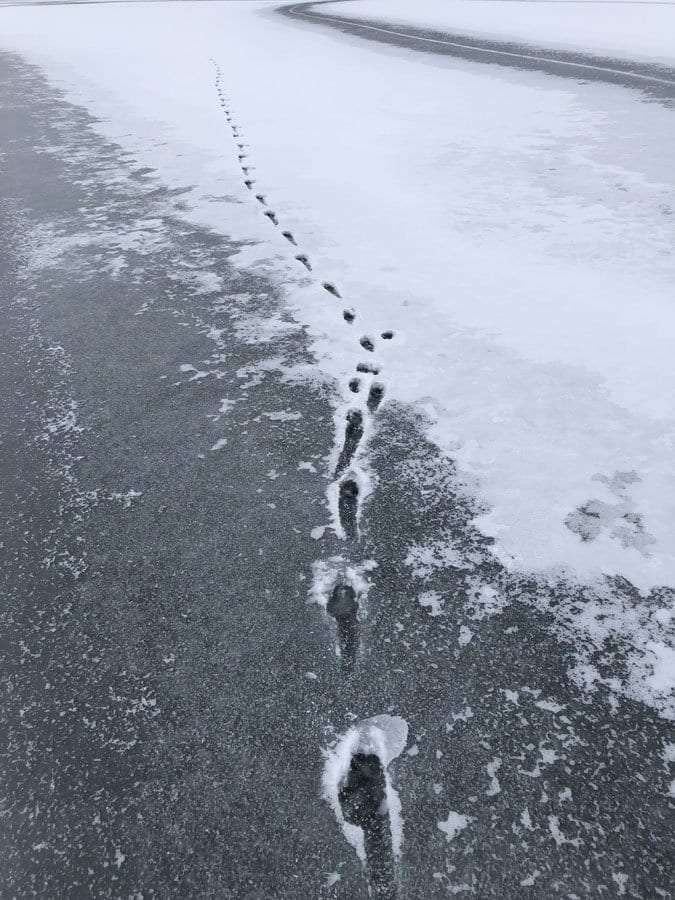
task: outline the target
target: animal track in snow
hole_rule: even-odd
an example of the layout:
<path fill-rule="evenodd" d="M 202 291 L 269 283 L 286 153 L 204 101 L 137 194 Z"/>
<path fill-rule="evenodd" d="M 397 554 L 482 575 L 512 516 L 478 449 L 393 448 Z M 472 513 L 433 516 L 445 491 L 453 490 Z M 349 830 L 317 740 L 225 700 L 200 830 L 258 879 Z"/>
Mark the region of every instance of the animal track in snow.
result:
<path fill-rule="evenodd" d="M 375 347 L 374 343 L 370 337 L 365 335 L 360 338 L 359 344 L 365 349 L 370 352 L 374 352 Z"/>
<path fill-rule="evenodd" d="M 349 467 L 364 433 L 363 418 L 362 411 L 355 409 L 347 412 L 344 442 L 336 468 L 335 476 L 337 477 Z"/>
<path fill-rule="evenodd" d="M 358 603 L 355 590 L 350 584 L 338 584 L 334 588 L 325 610 L 336 620 L 338 644 L 341 658 L 346 668 L 353 669 L 355 663 L 358 647 Z"/>
<path fill-rule="evenodd" d="M 292 244 L 297 247 L 297 244 L 292 233 L 289 231 L 282 231 L 282 235 Z"/>
<path fill-rule="evenodd" d="M 356 540 L 358 537 L 358 523 L 357 525 L 359 489 L 355 480 L 351 478 L 347 478 L 339 484 L 338 507 L 338 511 L 340 522 L 345 534 L 349 540 Z"/>
<path fill-rule="evenodd" d="M 354 393 L 358 393 L 360 390 L 360 383 L 361 385 L 360 379 L 356 378 L 352 378 L 349 383 L 349 389 Z"/>
<path fill-rule="evenodd" d="M 262 205 L 266 205 L 266 200 L 263 194 L 256 194 L 255 197 Z"/>
<path fill-rule="evenodd" d="M 385 900 L 395 900 L 398 895 L 396 879 L 396 863 L 400 857 L 403 834 L 400 797 L 392 781 L 389 766 L 405 749 L 408 738 L 408 723 L 398 716 L 381 715 L 355 722 L 325 755 L 326 759 L 322 781 L 323 796 L 330 804 L 345 836 L 366 866 L 369 881 L 368 896 Z"/>
<path fill-rule="evenodd" d="M 328 282 L 323 282 L 322 285 L 325 290 L 330 293 L 335 297 L 340 298 L 341 296 L 337 288 L 332 283 Z"/>
<path fill-rule="evenodd" d="M 338 794 L 341 809 L 345 820 L 360 827 L 363 831 L 364 845 L 369 876 L 375 897 L 394 900 L 397 893 L 395 887 L 385 773 L 379 757 L 374 753 L 357 752 L 352 756 L 346 779 Z"/>
<path fill-rule="evenodd" d="M 308 258 L 305 254 L 296 255 L 295 259 L 300 262 L 306 267 L 309 272 L 312 268 Z"/>
<path fill-rule="evenodd" d="M 389 340 L 393 339 L 394 335 L 394 332 L 390 330 L 386 330 L 381 333 L 381 337 L 385 340 Z"/>
<path fill-rule="evenodd" d="M 367 402 L 367 406 L 370 412 L 373 413 L 377 410 L 384 396 L 384 385 L 379 382 L 374 382 L 370 388 Z"/>
<path fill-rule="evenodd" d="M 353 323 L 356 317 L 354 310 L 350 309 L 344 309 L 343 312 L 343 317 L 346 322 L 350 324 Z"/>
<path fill-rule="evenodd" d="M 276 215 L 273 211 L 269 210 L 268 210 L 263 213 L 275 226 L 278 225 L 278 219 Z"/>
<path fill-rule="evenodd" d="M 250 190 L 251 190 L 254 183 L 251 179 L 247 179 L 244 181 L 244 185 Z"/>
<path fill-rule="evenodd" d="M 356 367 L 357 372 L 364 373 L 369 373 L 374 375 L 378 375 L 380 371 L 378 367 L 370 363 L 359 362 Z"/>

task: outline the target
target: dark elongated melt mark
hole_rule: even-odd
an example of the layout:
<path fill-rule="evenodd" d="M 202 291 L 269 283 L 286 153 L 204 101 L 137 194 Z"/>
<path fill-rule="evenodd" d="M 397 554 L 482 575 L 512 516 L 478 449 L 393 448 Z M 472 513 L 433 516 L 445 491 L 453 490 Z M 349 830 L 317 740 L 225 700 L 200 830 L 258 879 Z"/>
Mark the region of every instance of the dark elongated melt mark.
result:
<path fill-rule="evenodd" d="M 306 267 L 309 272 L 312 268 L 308 258 L 305 254 L 299 254 L 294 258 L 300 262 Z"/>
<path fill-rule="evenodd" d="M 349 383 L 349 389 L 354 393 L 358 393 L 360 390 L 360 378 L 352 378 Z"/>
<path fill-rule="evenodd" d="M 283 231 L 282 234 L 289 242 L 295 246 L 297 246 L 297 244 L 292 233 L 289 231 Z"/>
<path fill-rule="evenodd" d="M 359 489 L 357 483 L 352 479 L 348 478 L 339 484 L 338 511 L 340 523 L 348 539 L 352 540 L 356 540 L 358 536 L 357 518 Z"/>
<path fill-rule="evenodd" d="M 350 465 L 356 451 L 364 433 L 363 422 L 363 416 L 361 410 L 350 410 L 347 414 L 346 420 L 345 435 L 342 449 L 337 464 L 335 474 L 337 478 Z"/>
<path fill-rule="evenodd" d="M 374 382 L 370 388 L 367 400 L 367 406 L 370 412 L 375 412 L 378 408 L 384 396 L 384 385 L 378 382 Z"/>
<path fill-rule="evenodd" d="M 372 340 L 369 336 L 365 335 L 361 337 L 359 342 L 363 348 L 370 352 L 374 352 L 375 346 Z"/>
<path fill-rule="evenodd" d="M 327 612 L 336 620 L 338 644 L 343 665 L 348 670 L 352 670 L 355 665 L 358 647 L 358 604 L 354 588 L 350 585 L 339 584 L 335 587 L 327 604 Z"/>
<path fill-rule="evenodd" d="M 264 214 L 274 225 L 278 225 L 278 220 L 276 215 L 273 211 L 269 210 L 264 212 Z"/>
<path fill-rule="evenodd" d="M 327 282 L 323 282 L 323 288 L 328 292 L 335 296 L 335 297 L 340 298 L 341 296 L 337 288 L 331 283 Z"/>
<path fill-rule="evenodd" d="M 354 310 L 350 309 L 343 310 L 343 319 L 350 324 L 354 322 L 356 316 Z"/>
<path fill-rule="evenodd" d="M 379 757 L 371 753 L 354 753 L 345 782 L 339 791 L 338 796 L 344 818 L 349 822 L 360 827 L 363 831 L 368 874 L 374 896 L 380 900 L 395 900 L 397 894 L 395 880 L 389 813 L 387 802 L 385 774 Z"/>
<path fill-rule="evenodd" d="M 381 333 L 381 337 L 386 340 L 390 340 L 394 337 L 394 332 L 390 330 L 386 330 Z"/>
<path fill-rule="evenodd" d="M 238 159 L 240 162 L 247 158 L 247 154 L 243 153 L 241 153 L 238 155 Z"/>
<path fill-rule="evenodd" d="M 251 179 L 246 179 L 244 182 L 245 186 L 250 190 L 251 190 L 254 183 Z"/>
<path fill-rule="evenodd" d="M 255 196 L 258 201 L 263 205 L 266 205 L 266 200 L 263 194 L 256 194 Z"/>
<path fill-rule="evenodd" d="M 369 373 L 375 375 L 379 375 L 379 368 L 373 364 L 360 362 L 356 367 L 357 372 L 364 373 Z"/>

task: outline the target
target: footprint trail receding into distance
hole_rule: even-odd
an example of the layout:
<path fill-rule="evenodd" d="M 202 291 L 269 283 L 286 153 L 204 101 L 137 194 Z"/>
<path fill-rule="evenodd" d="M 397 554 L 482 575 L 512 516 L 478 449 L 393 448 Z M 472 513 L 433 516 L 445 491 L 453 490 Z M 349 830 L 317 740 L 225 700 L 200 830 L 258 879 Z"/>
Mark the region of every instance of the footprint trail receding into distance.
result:
<path fill-rule="evenodd" d="M 350 677 L 357 673 L 362 640 L 360 622 L 364 615 L 362 601 L 368 589 L 367 572 L 376 566 L 375 561 L 359 562 L 360 522 L 369 482 L 365 460 L 365 446 L 385 394 L 384 383 L 372 379 L 380 374 L 381 365 L 362 361 L 356 365 L 356 372 L 365 377 L 365 391 L 362 377 L 351 377 L 347 386 L 350 393 L 364 397 L 359 407 L 345 400 L 336 415 L 335 445 L 337 458 L 327 495 L 329 504 L 334 510 L 336 534 L 345 541 L 345 555 L 325 562 L 317 561 L 317 565 L 331 586 L 322 603 L 326 615 L 334 621 L 336 655 L 344 675 Z M 362 726 L 348 732 L 351 749 L 348 758 L 343 755 L 341 772 L 329 800 L 351 843 L 351 828 L 361 833 L 360 843 L 354 844 L 365 867 L 371 896 L 395 898 L 398 894 L 395 872 L 395 861 L 402 838 L 401 818 L 396 805 L 398 797 L 391 784 L 387 769 L 388 760 L 400 753 L 407 739 L 407 725 L 396 717 L 381 716 L 363 720 Z M 283 228 L 264 191 L 253 192 L 258 183 L 252 176 L 251 149 L 236 118 L 224 88 L 222 69 L 215 60 L 211 60 L 216 70 L 216 91 L 233 139 L 233 147 L 242 176 L 243 185 L 257 203 L 263 214 L 293 248 L 299 248 L 294 232 Z M 316 286 L 338 300 L 342 300 L 342 292 L 333 282 L 316 278 Z M 341 306 L 336 312 L 347 326 L 352 325 L 357 317 L 355 306 Z M 308 253 L 293 251 L 294 260 L 311 273 L 315 269 Z M 366 334 L 356 339 L 360 348 L 368 353 L 376 352 L 376 340 Z M 392 340 L 394 331 L 381 331 L 382 340 Z M 387 740 L 393 740 L 397 749 L 393 755 L 387 748 Z"/>

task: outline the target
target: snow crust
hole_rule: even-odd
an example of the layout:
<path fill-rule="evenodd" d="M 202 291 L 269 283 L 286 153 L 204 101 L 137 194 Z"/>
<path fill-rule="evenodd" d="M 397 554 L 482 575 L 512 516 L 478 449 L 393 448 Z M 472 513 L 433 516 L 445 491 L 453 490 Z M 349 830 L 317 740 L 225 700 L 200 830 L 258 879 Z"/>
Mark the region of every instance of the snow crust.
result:
<path fill-rule="evenodd" d="M 413 5 L 407 0 L 355 0 L 348 4 L 337 2 L 319 8 L 320 13 L 353 18 L 381 19 L 393 23 L 421 26 L 483 38 L 525 43 L 537 47 L 578 51 L 605 56 L 675 65 L 675 3 L 646 4 L 622 0 L 600 3 L 591 1 L 561 2 L 557 0 L 446 0 L 418 0 Z"/>

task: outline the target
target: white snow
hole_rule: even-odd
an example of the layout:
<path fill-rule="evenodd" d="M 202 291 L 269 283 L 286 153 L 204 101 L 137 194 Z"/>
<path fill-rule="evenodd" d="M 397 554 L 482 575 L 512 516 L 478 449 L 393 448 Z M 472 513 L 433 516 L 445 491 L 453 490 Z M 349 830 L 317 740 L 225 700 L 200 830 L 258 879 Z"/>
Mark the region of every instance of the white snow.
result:
<path fill-rule="evenodd" d="M 474 633 L 466 626 L 462 625 L 460 628 L 458 640 L 459 645 L 463 647 L 470 643 L 474 635 Z"/>
<path fill-rule="evenodd" d="M 437 822 L 437 827 L 445 833 L 447 841 L 450 842 L 464 829 L 469 825 L 473 818 L 451 810 L 446 820 Z"/>
<path fill-rule="evenodd" d="M 431 617 L 435 617 L 443 615 L 444 599 L 440 593 L 436 591 L 426 591 L 419 595 L 417 599 L 420 606 L 426 609 L 428 613 Z"/>
<path fill-rule="evenodd" d="M 675 492 L 671 475 L 675 433 L 674 192 L 672 157 L 673 111 L 628 89 L 466 62 L 372 44 L 305 22 L 280 17 L 262 0 L 221 4 L 114 4 L 1 8 L 2 46 L 22 52 L 67 94 L 99 117 L 98 129 L 130 151 L 168 187 L 195 186 L 183 196 L 186 217 L 247 242 L 237 262 L 281 281 L 297 320 L 302 322 L 324 373 L 343 386 L 365 355 L 379 364 L 387 398 L 417 404 L 430 417 L 429 436 L 458 464 L 458 483 L 484 509 L 476 524 L 495 540 L 494 553 L 510 569 L 598 585 L 604 575 L 621 574 L 644 593 L 656 585 L 675 585 Z M 672 5 L 474 3 L 386 0 L 388 15 L 488 36 L 666 62 L 674 60 Z M 647 661 L 631 668 L 631 696 L 662 704 L 674 677 L 675 660 L 663 634 L 670 618 L 654 610 L 614 608 L 606 597 L 578 617 L 579 631 L 595 642 L 611 632 L 645 652 Z M 257 183 L 314 267 L 310 277 L 242 184 L 234 146 L 217 100 L 212 57 L 221 68 L 230 106 L 250 148 Z M 434 547 L 411 547 L 407 563 L 421 573 L 458 556 L 446 539 Z M 114 246 L 151 250 L 162 234 L 109 234 Z M 375 354 L 364 354 L 357 337 L 393 329 L 393 341 L 376 340 Z M 252 339 L 263 340 L 292 326 L 275 318 L 271 328 L 257 321 Z M 197 271 L 197 290 L 218 291 L 221 285 L 207 272 Z M 255 385 L 276 360 L 241 370 Z M 338 285 L 344 302 L 329 297 L 320 285 L 325 279 Z M 342 322 L 342 306 L 354 306 L 358 330 Z M 184 365 L 192 380 L 222 374 Z M 368 14 L 376 0 L 360 0 L 348 12 Z M 589 666 L 574 677 L 599 680 Z M 367 462 L 359 460 L 367 489 Z"/>
<path fill-rule="evenodd" d="M 417 0 L 412 6 L 408 0 L 355 0 L 348 4 L 330 3 L 320 9 L 320 13 L 351 18 L 381 19 L 389 23 L 425 26 L 456 34 L 529 44 L 533 47 L 583 51 L 599 55 L 675 65 L 675 2 L 648 3 L 625 0 L 598 3 L 587 0 L 564 2 L 544 0 L 482 0 L 475 2 L 464 0 Z"/>
<path fill-rule="evenodd" d="M 488 788 L 485 792 L 487 796 L 494 796 L 501 791 L 500 783 L 496 773 L 498 772 L 501 767 L 502 761 L 500 757 L 497 757 L 487 764 L 486 769 L 488 775 L 490 779 L 490 784 Z"/>

